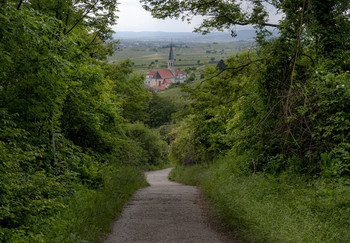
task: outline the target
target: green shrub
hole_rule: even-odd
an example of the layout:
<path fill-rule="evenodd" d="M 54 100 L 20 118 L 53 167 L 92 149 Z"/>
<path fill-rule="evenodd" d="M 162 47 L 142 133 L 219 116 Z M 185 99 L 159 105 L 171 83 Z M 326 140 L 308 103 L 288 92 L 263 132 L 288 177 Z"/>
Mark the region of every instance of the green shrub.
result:
<path fill-rule="evenodd" d="M 172 135 L 176 138 L 172 142 L 170 146 L 170 159 L 172 163 L 180 165 L 180 164 L 185 165 L 193 165 L 202 162 L 209 161 L 211 157 L 204 147 L 200 145 L 200 142 L 198 143 L 195 138 L 193 131 L 189 125 L 190 118 L 189 118 L 183 122 L 174 129 L 174 133 L 176 133 Z"/>
<path fill-rule="evenodd" d="M 155 92 L 152 92 L 152 100 L 150 101 L 147 109 L 146 112 L 148 116 L 146 120 L 145 119 L 145 124 L 152 128 L 156 128 L 171 121 L 171 116 L 176 110 L 176 108 L 174 104 L 169 98 L 165 98 L 160 96 Z M 175 86 L 178 86 L 177 82 Z"/>
<path fill-rule="evenodd" d="M 110 167 L 105 167 L 103 182 L 100 189 L 91 189 L 78 183 L 74 185 L 74 193 L 65 197 L 56 196 L 63 193 L 57 193 L 61 188 L 59 184 L 52 185 L 52 179 L 48 178 L 41 179 L 41 184 L 34 187 L 34 183 L 30 183 L 34 193 L 42 193 L 46 191 L 52 195 L 56 194 L 55 198 L 43 199 L 38 194 L 35 200 L 31 200 L 28 196 L 28 193 L 22 194 L 25 201 L 31 201 L 24 210 L 30 212 L 17 226 L 7 227 L 2 224 L 0 230 L 0 236 L 1 242 L 75 242 L 99 242 L 104 235 L 110 230 L 110 224 L 122 210 L 124 204 L 139 187 L 147 185 L 141 172 L 131 168 L 123 168 L 117 169 Z M 19 214 L 14 210 L 13 215 Z M 18 200 L 16 197 L 12 199 Z"/>
<path fill-rule="evenodd" d="M 0 198 L 0 242 L 55 242 L 54 240 L 48 240 L 48 232 L 56 223 L 64 225 L 60 228 L 55 226 L 57 235 L 73 235 L 85 230 L 80 236 L 86 234 L 86 230 L 90 227 L 88 222 L 96 222 L 105 228 L 112 220 L 111 215 L 120 211 L 123 202 L 140 186 L 144 184 L 141 173 L 131 169 L 117 169 L 113 163 L 108 163 L 101 154 L 95 154 L 87 151 L 83 152 L 81 148 L 74 145 L 60 134 L 56 134 L 55 162 L 51 152 L 51 147 L 43 145 L 39 146 L 32 145 L 31 134 L 23 129 L 18 128 L 13 120 L 14 115 L 9 115 L 6 110 L 0 109 Z M 99 228 L 95 232 L 90 228 L 92 237 L 96 237 L 102 233 Z M 66 221 L 73 222 L 75 227 L 69 228 Z M 62 223 L 58 220 L 62 215 L 66 215 Z M 85 220 L 84 224 L 78 220 Z M 102 218 L 97 220 L 97 216 Z M 73 238 L 68 237 L 73 242 Z M 58 240 L 56 242 L 66 242 Z"/>
<path fill-rule="evenodd" d="M 323 71 L 320 71 L 310 83 L 307 95 L 311 97 L 307 105 L 309 118 L 312 124 L 312 136 L 317 150 L 316 160 L 319 162 L 317 166 L 322 175 L 328 177 L 340 177 L 346 175 L 350 175 L 350 160 L 349 155 L 350 133 L 350 75 L 347 73 L 337 75 Z M 300 108 L 300 112 L 305 111 Z"/>
<path fill-rule="evenodd" d="M 128 124 L 126 127 L 126 133 L 129 138 L 133 140 L 134 150 L 139 151 L 139 156 L 138 164 L 142 166 L 143 165 L 160 166 L 168 163 L 167 154 L 167 146 L 166 142 L 162 141 L 159 136 L 156 132 L 148 128 L 142 123 L 136 123 L 132 124 Z"/>

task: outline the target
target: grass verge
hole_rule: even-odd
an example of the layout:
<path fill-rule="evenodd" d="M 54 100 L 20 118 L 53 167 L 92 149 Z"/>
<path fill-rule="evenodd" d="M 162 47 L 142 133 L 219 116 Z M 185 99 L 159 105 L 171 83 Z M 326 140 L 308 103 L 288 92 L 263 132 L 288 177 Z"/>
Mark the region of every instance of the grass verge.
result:
<path fill-rule="evenodd" d="M 346 182 L 340 183 L 326 183 L 320 180 L 311 182 L 299 177 L 281 176 L 277 178 L 268 178 L 262 174 L 256 174 L 248 176 L 238 175 L 229 160 L 224 159 L 212 165 L 198 165 L 191 167 L 178 167 L 169 175 L 170 179 L 184 183 L 203 187 L 205 193 L 212 205 L 215 214 L 227 224 L 243 242 L 350 242 L 350 187 Z"/>
<path fill-rule="evenodd" d="M 45 234 L 45 242 L 63 242 L 67 243 L 74 242 L 99 242 L 110 230 L 111 222 L 119 215 L 122 210 L 124 203 L 129 200 L 136 190 L 147 184 L 142 173 L 134 168 L 121 168 L 110 171 L 104 178 L 104 188 L 95 190 L 83 188 L 75 193 L 73 197 L 69 199 L 66 209 L 62 211 L 52 218 L 52 224 Z"/>

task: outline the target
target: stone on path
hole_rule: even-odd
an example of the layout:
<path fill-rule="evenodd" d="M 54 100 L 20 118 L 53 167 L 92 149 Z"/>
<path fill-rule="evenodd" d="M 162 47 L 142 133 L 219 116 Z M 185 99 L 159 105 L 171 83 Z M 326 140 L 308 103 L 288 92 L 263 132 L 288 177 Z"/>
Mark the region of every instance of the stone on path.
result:
<path fill-rule="evenodd" d="M 222 242 L 217 233 L 212 230 L 208 225 L 208 221 L 198 203 L 200 198 L 200 191 L 195 186 L 188 186 L 169 181 L 167 177 L 172 168 L 158 171 L 146 172 L 146 178 L 150 185 L 149 187 L 143 188 L 136 192 L 132 199 L 124 208 L 122 213 L 119 218 L 114 224 L 112 233 L 110 233 L 104 243 L 121 242 L 145 243 L 150 242 L 199 243 L 206 242 L 211 243 Z"/>

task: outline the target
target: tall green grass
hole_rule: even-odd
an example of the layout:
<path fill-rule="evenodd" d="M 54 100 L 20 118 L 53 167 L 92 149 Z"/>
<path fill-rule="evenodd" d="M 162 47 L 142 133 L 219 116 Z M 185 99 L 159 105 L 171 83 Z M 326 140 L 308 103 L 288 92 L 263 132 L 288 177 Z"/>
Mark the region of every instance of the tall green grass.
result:
<path fill-rule="evenodd" d="M 350 242 L 350 185 L 345 183 L 327 183 L 321 180 L 313 181 L 308 181 L 304 178 L 297 177 L 283 176 L 276 178 L 269 178 L 262 174 L 255 174 L 247 176 L 237 174 L 231 160 L 224 159 L 210 166 L 202 165 L 191 167 L 178 167 L 171 173 L 170 178 L 187 184 L 197 185 L 203 187 L 206 194 L 213 206 L 215 214 L 224 221 L 239 237 L 243 242 Z"/>
<path fill-rule="evenodd" d="M 71 201 L 68 209 L 62 212 L 58 217 L 47 238 L 47 242 L 99 242 L 104 235 L 110 231 L 111 222 L 113 221 L 122 210 L 124 204 L 134 193 L 137 189 L 147 184 L 142 173 L 137 171 L 133 168 L 123 168 L 116 171 L 111 171 L 105 178 L 105 184 L 103 189 L 99 190 L 92 190 L 84 189 L 75 194 Z"/>
<path fill-rule="evenodd" d="M 18 235 L 13 237 L 11 242 L 34 242 L 67 243 L 100 242 L 111 229 L 111 224 L 121 212 L 125 202 L 129 200 L 136 190 L 143 186 L 147 186 L 143 173 L 137 170 L 133 167 L 113 168 L 113 167 L 104 173 L 104 180 L 103 187 L 95 189 L 91 189 L 81 184 L 75 186 L 76 192 L 70 197 L 64 199 L 62 205 L 62 209 L 58 211 L 49 218 L 45 217 L 36 220 L 33 224 L 30 230 L 30 234 L 24 232 L 27 230 L 18 231 Z"/>

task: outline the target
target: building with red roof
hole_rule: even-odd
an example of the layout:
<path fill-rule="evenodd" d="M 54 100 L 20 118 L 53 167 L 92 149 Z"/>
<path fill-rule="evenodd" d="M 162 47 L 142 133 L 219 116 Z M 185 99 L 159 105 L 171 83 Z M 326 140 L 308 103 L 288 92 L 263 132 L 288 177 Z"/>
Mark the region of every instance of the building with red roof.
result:
<path fill-rule="evenodd" d="M 184 71 L 180 70 L 175 70 L 174 59 L 173 48 L 171 43 L 169 55 L 168 65 L 168 69 L 159 70 L 151 71 L 146 74 L 146 79 L 145 83 L 149 85 L 151 87 L 158 91 L 163 90 L 167 88 L 173 83 L 182 83 L 186 81 L 186 74 Z"/>

